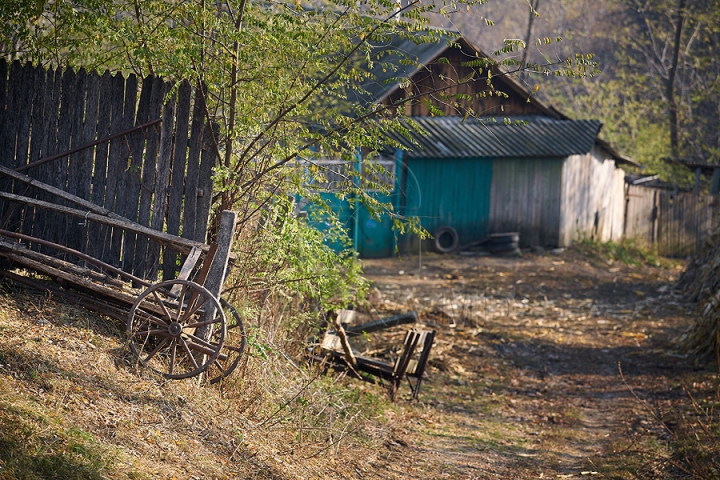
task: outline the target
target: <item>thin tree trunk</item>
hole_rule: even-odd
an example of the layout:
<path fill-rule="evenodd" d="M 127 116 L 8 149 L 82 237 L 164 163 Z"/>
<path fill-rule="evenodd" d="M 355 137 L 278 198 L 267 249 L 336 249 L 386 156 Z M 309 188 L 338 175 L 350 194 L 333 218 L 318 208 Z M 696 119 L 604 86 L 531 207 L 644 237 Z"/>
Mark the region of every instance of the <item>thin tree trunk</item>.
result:
<path fill-rule="evenodd" d="M 540 0 L 534 0 L 534 5 L 532 0 L 530 0 L 529 3 L 530 9 L 527 29 L 525 37 L 525 50 L 524 48 L 521 64 L 521 77 L 524 84 L 527 81 L 528 75 L 525 69 L 529 51 L 529 46 L 532 33 L 532 28 L 534 20 L 537 15 L 537 10 Z"/>
<path fill-rule="evenodd" d="M 675 33 L 673 54 L 671 67 L 668 74 L 668 78 L 666 86 L 666 94 L 668 103 L 670 126 L 670 135 L 672 156 L 676 159 L 679 155 L 679 141 L 678 124 L 677 105 L 674 94 L 675 86 L 674 86 L 679 58 L 682 30 L 686 14 L 686 0 L 679 0 L 678 9 L 678 18 Z"/>

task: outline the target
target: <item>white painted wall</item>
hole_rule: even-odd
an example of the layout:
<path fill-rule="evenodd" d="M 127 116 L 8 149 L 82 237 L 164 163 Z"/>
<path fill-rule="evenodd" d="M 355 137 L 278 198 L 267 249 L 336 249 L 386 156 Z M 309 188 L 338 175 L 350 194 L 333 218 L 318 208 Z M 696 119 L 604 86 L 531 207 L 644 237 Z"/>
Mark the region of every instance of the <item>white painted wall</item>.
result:
<path fill-rule="evenodd" d="M 589 154 L 583 155 L 576 155 L 568 157 L 563 166 L 559 245 L 568 247 L 582 232 L 601 241 L 620 240 L 623 233 L 625 193 L 624 192 L 624 171 L 616 167 L 615 162 L 608 153 L 596 145 Z"/>

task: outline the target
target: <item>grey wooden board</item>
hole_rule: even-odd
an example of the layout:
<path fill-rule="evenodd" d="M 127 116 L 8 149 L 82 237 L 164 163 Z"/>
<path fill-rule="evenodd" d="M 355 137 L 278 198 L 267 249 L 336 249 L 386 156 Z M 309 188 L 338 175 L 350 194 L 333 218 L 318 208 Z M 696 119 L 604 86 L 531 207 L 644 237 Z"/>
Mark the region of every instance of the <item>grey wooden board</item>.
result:
<path fill-rule="evenodd" d="M 154 230 L 162 231 L 165 223 L 170 178 L 167 173 L 171 172 L 173 144 L 173 134 L 176 98 L 174 93 L 165 103 L 163 107 L 159 151 L 154 185 L 152 210 L 153 214 L 151 226 Z M 149 242 L 146 260 L 146 269 L 145 278 L 155 281 L 159 269 L 160 253 L 160 245 L 154 242 Z M 169 91 L 172 85 L 166 84 L 164 91 Z"/>
<path fill-rule="evenodd" d="M 167 232 L 174 235 L 178 235 L 180 226 L 182 203 L 185 181 L 185 169 L 188 146 L 188 140 L 191 100 L 191 87 L 187 81 L 181 83 L 178 89 L 178 100 L 176 120 L 175 139 L 173 162 L 171 170 L 171 179 L 167 217 Z M 163 257 L 163 279 L 174 278 L 177 270 L 177 254 L 169 249 L 165 249 Z"/>
<path fill-rule="evenodd" d="M 129 127 L 134 119 L 135 105 L 137 90 L 136 78 L 133 74 L 126 80 L 118 74 L 113 80 L 112 117 L 112 131 L 122 131 Z M 122 214 L 122 205 L 117 202 L 117 194 L 122 186 L 121 178 L 127 166 L 127 160 L 129 153 L 128 140 L 125 136 L 111 141 L 108 165 L 108 175 L 107 190 L 105 200 L 105 207 L 109 210 Z M 106 262 L 117 267 L 121 265 L 120 258 L 122 243 L 122 231 L 114 229 L 108 229 L 107 239 L 103 240 L 110 245 Z"/>
<path fill-rule="evenodd" d="M 136 216 L 131 207 L 126 202 L 127 197 L 133 195 L 128 191 L 131 187 L 131 178 L 135 167 L 131 158 L 136 148 L 132 143 L 136 141 L 132 134 L 123 139 L 124 147 L 118 170 L 118 184 L 115 201 L 115 211 L 126 218 L 131 214 L 133 222 Z M 123 130 L 130 127 L 135 123 L 137 94 L 137 79 L 134 74 L 127 78 L 125 89 L 125 97 L 123 115 Z M 125 259 L 128 254 L 125 236 L 122 230 L 114 229 L 112 242 L 113 256 L 117 257 L 119 264 L 128 272 L 132 264 L 126 265 Z M 121 259 L 121 246 L 124 253 Z M 148 91 L 145 96 L 150 96 Z M 143 135 L 139 131 L 137 135 Z"/>
<path fill-rule="evenodd" d="M 46 85 L 47 93 L 45 97 L 44 116 L 44 133 L 45 141 L 42 152 L 43 156 L 48 156 L 57 153 L 57 133 L 59 118 L 60 103 L 61 73 L 60 69 L 55 70 L 48 70 L 46 78 Z M 34 228 L 35 236 L 42 238 L 49 238 L 51 226 L 51 218 L 45 210 L 39 209 L 36 214 L 36 221 L 38 225 Z M 30 169 L 30 173 L 34 174 L 36 178 L 46 183 L 50 184 L 52 175 L 50 170 L 51 166 L 48 165 L 43 168 L 38 168 Z M 50 200 L 46 193 L 41 193 L 37 198 Z M 47 247 L 41 246 L 39 250 L 45 253 L 49 252 Z"/>
<path fill-rule="evenodd" d="M 140 182 L 142 171 L 142 158 L 145 145 L 145 132 L 137 131 L 128 136 L 131 152 L 129 167 L 123 174 L 124 179 L 123 188 L 117 200 L 124 206 L 122 216 L 136 222 L 138 218 L 138 209 L 140 198 Z M 152 77 L 148 77 L 143 80 L 135 122 L 135 126 L 146 122 L 149 118 L 150 100 L 152 93 L 153 81 Z M 137 235 L 132 232 L 125 232 L 123 246 L 123 271 L 133 272 Z"/>
<path fill-rule="evenodd" d="M 100 206 L 104 205 L 107 181 L 109 142 L 105 142 L 98 145 L 95 150 L 94 166 L 91 183 L 92 192 L 91 199 L 92 203 Z M 106 71 L 99 80 L 99 102 L 97 124 L 97 138 L 105 138 L 111 134 L 112 92 L 112 78 L 110 72 Z M 106 248 L 104 248 L 106 244 L 103 240 L 107 230 L 105 226 L 90 223 L 88 227 L 88 240 L 85 246 L 86 253 L 101 260 L 105 257 Z"/>
<path fill-rule="evenodd" d="M 150 226 L 150 210 L 156 173 L 157 157 L 159 149 L 160 133 L 161 125 L 156 125 L 145 130 L 147 140 L 145 154 L 142 164 L 138 218 L 138 223 L 145 226 Z M 163 81 L 159 78 L 155 77 L 153 81 L 149 107 L 146 121 L 159 118 L 162 108 L 162 104 L 165 93 Z M 148 245 L 148 238 L 138 235 L 136 239 L 135 256 L 133 260 L 133 268 L 132 273 L 137 276 L 144 277 L 148 267 L 146 258 Z"/>
<path fill-rule="evenodd" d="M 15 169 L 15 155 L 16 141 L 18 126 L 21 122 L 19 109 L 21 108 L 20 99 L 20 91 L 22 87 L 23 77 L 23 70 L 19 62 L 15 61 L 11 65 L 9 77 L 7 108 L 8 125 L 4 132 L 1 132 L 3 137 L 3 142 L 2 161 L 8 166 Z M 8 228 L 16 228 L 14 220 L 16 216 L 10 218 L 6 218 L 6 214 L 10 214 L 6 206 L 3 210 L 2 218 Z M 0 190 L 5 191 L 12 191 L 12 182 L 4 180 L 0 180 Z"/>
<path fill-rule="evenodd" d="M 85 145 L 96 140 L 98 111 L 99 107 L 100 89 L 100 76 L 95 72 L 90 72 L 87 77 L 87 94 L 85 102 L 85 116 L 82 131 L 80 145 Z M 91 197 L 91 186 L 93 170 L 94 152 L 94 148 L 88 148 L 79 152 L 78 158 L 76 186 L 78 196 L 89 201 Z M 77 230 L 80 236 L 79 241 L 79 251 L 86 253 L 90 239 L 89 234 L 89 222 L 82 222 L 83 225 L 79 225 Z"/>
<path fill-rule="evenodd" d="M 30 130 L 31 129 L 30 145 L 28 163 L 41 158 L 43 144 L 44 142 L 44 127 L 43 123 L 45 86 L 45 70 L 41 68 L 36 68 L 33 73 L 32 109 Z M 36 215 L 37 213 L 34 209 L 26 208 L 23 220 L 23 225 L 22 232 L 28 235 L 33 235 L 33 230 L 37 223 Z M 33 195 L 37 197 L 37 192 L 32 192 Z"/>
<path fill-rule="evenodd" d="M 194 240 L 196 236 L 195 230 L 196 226 L 197 210 L 197 195 L 200 167 L 200 156 L 202 144 L 205 121 L 205 111 L 202 92 L 197 88 L 194 101 L 193 115 L 187 164 L 187 170 L 185 186 L 185 206 L 183 224 L 182 236 Z"/>
<path fill-rule="evenodd" d="M 0 165 L 3 161 L 1 157 L 4 155 L 4 133 L 8 127 L 6 107 L 7 97 L 7 83 L 8 67 L 6 62 L 2 61 L 0 64 Z M 2 218 L 2 212 L 4 212 L 4 202 L 0 201 L 0 218 Z M 2 180 L 0 180 L 0 185 L 2 185 Z"/>
<path fill-rule="evenodd" d="M 195 231 L 195 240 L 201 242 L 207 241 L 206 237 L 206 233 L 208 229 L 208 222 L 212 199 L 213 189 L 212 171 L 215 165 L 217 157 L 213 143 L 210 129 L 206 127 L 203 144 L 203 149 L 201 155 L 201 161 L 198 179 L 198 189 L 196 222 Z"/>
<path fill-rule="evenodd" d="M 202 142 L 206 123 L 206 112 L 201 96 L 186 82 L 178 86 L 178 99 L 163 107 L 165 95 L 172 86 L 150 76 L 140 90 L 133 75 L 126 80 L 120 75 L 51 70 L 0 60 L 0 163 L 11 168 L 80 147 L 161 115 L 170 121 L 167 125 L 158 124 L 154 130 L 147 128 L 109 142 L 99 144 L 31 168 L 28 172 L 35 178 L 154 228 L 205 240 L 212 190 L 211 170 L 215 163 L 215 149 L 209 141 Z M 13 229 L 89 253 L 94 257 L 117 266 L 122 264 L 133 273 L 154 278 L 163 267 L 163 278 L 172 278 L 178 270 L 178 254 L 163 248 L 143 236 L 127 235 L 123 228 L 95 225 L 26 205 L 14 208 Z M 38 200 L 65 203 L 44 191 L 31 188 L 21 193 Z M 6 178 L 0 178 L 0 192 L 19 192 L 14 183 Z M 206 194 L 198 208 L 198 187 Z M 0 199 L 3 213 L 7 203 Z M 193 95 L 199 99 L 193 105 Z"/>

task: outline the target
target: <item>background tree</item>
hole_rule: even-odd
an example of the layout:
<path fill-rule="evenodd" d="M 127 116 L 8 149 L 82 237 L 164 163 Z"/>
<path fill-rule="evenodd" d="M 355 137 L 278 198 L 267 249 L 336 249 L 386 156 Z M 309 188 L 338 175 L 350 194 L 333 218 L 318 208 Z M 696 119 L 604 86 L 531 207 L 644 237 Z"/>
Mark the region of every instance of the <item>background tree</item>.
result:
<path fill-rule="evenodd" d="M 647 167 L 647 171 L 660 174 L 664 179 L 686 186 L 692 185 L 692 176 L 684 167 L 670 165 L 662 159 L 674 156 L 670 124 L 677 125 L 677 156 L 698 158 L 710 162 L 717 162 L 720 138 L 715 127 L 720 121 L 718 106 L 719 68 L 717 50 L 720 19 L 720 3 L 716 0 L 687 0 L 682 9 L 680 0 L 601 0 L 593 1 L 547 0 L 539 5 L 533 29 L 546 35 L 562 37 L 562 42 L 547 46 L 530 41 L 529 62 L 541 61 L 546 57 L 562 57 L 574 51 L 593 52 L 602 72 L 591 80 L 580 82 L 563 78 L 550 80 L 540 75 L 530 74 L 526 82 L 531 89 L 538 85 L 541 97 L 577 118 L 596 118 L 605 122 L 601 135 L 624 153 L 634 158 Z M 507 38 L 523 38 L 527 22 L 522 13 L 527 6 L 526 0 L 491 3 L 481 9 L 471 8 L 470 15 L 455 14 L 451 19 L 457 28 L 480 45 L 497 45 Z M 496 18 L 495 28 L 479 28 L 481 17 Z M 683 12 L 682 29 L 680 22 L 679 12 Z M 670 120 L 674 110 L 677 120 Z M 673 69 L 675 53 L 678 61 Z"/>

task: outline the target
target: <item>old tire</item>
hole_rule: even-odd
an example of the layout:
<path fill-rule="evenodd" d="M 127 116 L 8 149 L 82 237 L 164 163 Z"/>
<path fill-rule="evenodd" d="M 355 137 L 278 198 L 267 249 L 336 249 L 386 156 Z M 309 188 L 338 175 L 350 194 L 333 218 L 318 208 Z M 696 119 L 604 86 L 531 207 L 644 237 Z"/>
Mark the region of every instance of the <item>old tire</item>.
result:
<path fill-rule="evenodd" d="M 440 253 L 450 253 L 456 250 L 459 245 L 459 237 L 455 229 L 449 226 L 441 226 L 436 229 L 433 234 L 434 238 L 434 246 L 436 251 Z"/>
<path fill-rule="evenodd" d="M 491 234 L 488 242 L 492 245 L 496 245 L 512 243 L 519 243 L 519 233 L 515 232 L 511 232 L 507 233 L 503 233 Z"/>

